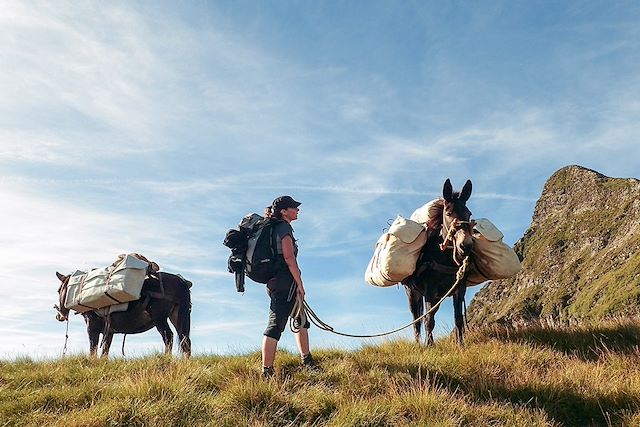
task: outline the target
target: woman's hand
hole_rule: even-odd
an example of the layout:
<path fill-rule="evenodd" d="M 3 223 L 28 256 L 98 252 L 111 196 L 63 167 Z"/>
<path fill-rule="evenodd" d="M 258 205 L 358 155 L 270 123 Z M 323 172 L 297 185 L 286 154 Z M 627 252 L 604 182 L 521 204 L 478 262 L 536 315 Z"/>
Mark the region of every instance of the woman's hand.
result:
<path fill-rule="evenodd" d="M 282 238 L 282 242 L 283 256 L 285 261 L 294 280 L 297 285 L 297 292 L 300 297 L 304 299 L 305 292 L 301 276 L 301 272 L 298 266 L 294 251 L 293 241 L 291 235 L 286 235 Z"/>

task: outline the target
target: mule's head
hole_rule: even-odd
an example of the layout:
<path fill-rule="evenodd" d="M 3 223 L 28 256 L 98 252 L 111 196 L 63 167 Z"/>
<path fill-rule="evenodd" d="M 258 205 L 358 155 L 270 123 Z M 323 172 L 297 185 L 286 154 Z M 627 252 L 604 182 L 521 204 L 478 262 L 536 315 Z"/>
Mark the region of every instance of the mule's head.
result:
<path fill-rule="evenodd" d="M 443 198 L 445 202 L 443 212 L 443 229 L 444 238 L 450 237 L 450 242 L 445 241 L 445 245 L 452 244 L 454 261 L 459 265 L 466 256 L 470 255 L 473 245 L 473 241 L 471 235 L 471 230 L 472 226 L 470 221 L 471 213 L 466 204 L 472 192 L 472 183 L 468 179 L 460 192 L 454 192 L 451 182 L 448 178 L 443 185 Z"/>
<path fill-rule="evenodd" d="M 66 276 L 56 271 L 56 275 L 61 282 L 61 283 L 58 289 L 59 299 L 59 303 L 53 306 L 57 310 L 56 319 L 59 321 L 67 321 L 70 310 L 65 307 L 65 303 L 67 294 L 68 287 L 69 275 Z"/>

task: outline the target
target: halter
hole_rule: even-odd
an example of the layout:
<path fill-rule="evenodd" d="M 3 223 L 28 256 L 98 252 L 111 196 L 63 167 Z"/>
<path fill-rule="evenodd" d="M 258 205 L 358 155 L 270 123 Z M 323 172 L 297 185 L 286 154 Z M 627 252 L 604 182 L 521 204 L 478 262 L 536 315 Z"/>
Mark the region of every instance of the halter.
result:
<path fill-rule="evenodd" d="M 457 231 L 461 229 L 462 224 L 469 224 L 471 229 L 477 223 L 473 220 L 463 221 L 456 218 L 452 220 L 451 225 L 448 230 L 443 220 L 442 227 L 445 231 L 445 235 L 443 241 L 440 245 L 441 252 L 453 247 L 451 246 L 453 239 L 453 237 Z"/>
<path fill-rule="evenodd" d="M 54 305 L 54 308 L 64 321 L 68 321 L 68 320 L 69 311 L 66 315 L 62 311 L 63 305 L 64 307 L 64 302 L 62 298 L 62 296 L 67 289 L 68 287 L 68 277 L 60 286 L 58 290 L 59 298 L 59 302 L 60 306 L 57 304 Z"/>
<path fill-rule="evenodd" d="M 468 224 L 471 230 L 476 223 L 475 221 L 470 219 L 466 221 L 455 218 L 452 220 L 448 228 L 447 227 L 445 219 L 445 212 L 443 209 L 442 230 L 444 233 L 443 242 L 439 246 L 442 253 L 448 249 L 452 249 L 452 257 L 455 264 L 459 266 L 461 265 L 456 256 L 456 252 L 453 246 L 453 242 L 454 238 L 456 232 L 461 229 L 463 224 Z"/>

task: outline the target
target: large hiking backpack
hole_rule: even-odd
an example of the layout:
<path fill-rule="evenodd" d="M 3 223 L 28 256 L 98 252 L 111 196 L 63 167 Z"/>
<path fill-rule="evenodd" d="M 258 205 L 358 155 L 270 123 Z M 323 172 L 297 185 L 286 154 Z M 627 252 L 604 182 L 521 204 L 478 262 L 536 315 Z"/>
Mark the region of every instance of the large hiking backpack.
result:
<path fill-rule="evenodd" d="M 237 230 L 233 229 L 227 232 L 223 244 L 233 250 L 228 262 L 228 271 L 236 274 L 236 287 L 239 292 L 244 292 L 244 279 L 245 275 L 255 282 L 265 284 L 276 275 L 280 265 L 273 233 L 274 227 L 283 220 L 265 218 L 255 213 L 243 217 Z"/>

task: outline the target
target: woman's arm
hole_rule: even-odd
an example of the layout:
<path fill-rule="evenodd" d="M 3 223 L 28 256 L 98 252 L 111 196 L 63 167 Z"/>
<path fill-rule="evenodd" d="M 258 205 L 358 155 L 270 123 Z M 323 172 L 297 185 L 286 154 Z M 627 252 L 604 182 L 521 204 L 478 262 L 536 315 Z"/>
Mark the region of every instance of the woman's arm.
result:
<path fill-rule="evenodd" d="M 305 293 L 301 277 L 301 273 L 295 256 L 292 237 L 289 235 L 285 235 L 282 239 L 282 246 L 283 256 L 286 263 L 297 285 L 297 291 L 303 298 Z"/>

